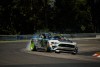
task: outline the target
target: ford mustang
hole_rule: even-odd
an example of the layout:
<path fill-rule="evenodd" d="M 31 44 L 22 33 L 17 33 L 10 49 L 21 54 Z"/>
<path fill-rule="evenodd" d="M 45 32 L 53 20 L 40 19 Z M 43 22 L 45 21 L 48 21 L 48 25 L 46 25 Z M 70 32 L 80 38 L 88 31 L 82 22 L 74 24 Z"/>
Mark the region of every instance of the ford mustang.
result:
<path fill-rule="evenodd" d="M 44 34 L 41 35 L 43 36 L 39 35 L 33 35 L 35 36 L 31 39 L 30 43 L 31 41 L 30 49 L 33 51 L 44 51 L 49 52 L 54 51 L 56 53 L 65 52 L 69 52 L 73 54 L 77 54 L 78 52 L 78 50 L 77 43 L 70 40 L 63 36 L 59 36 L 57 35 L 51 36 L 50 34 L 46 33 Z"/>

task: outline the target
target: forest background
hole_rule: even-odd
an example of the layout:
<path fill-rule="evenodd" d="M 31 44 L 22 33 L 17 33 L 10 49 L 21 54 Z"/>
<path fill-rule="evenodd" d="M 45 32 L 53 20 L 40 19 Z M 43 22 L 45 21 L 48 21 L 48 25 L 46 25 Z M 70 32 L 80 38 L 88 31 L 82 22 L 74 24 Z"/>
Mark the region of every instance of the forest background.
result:
<path fill-rule="evenodd" d="M 33 33 L 43 31 L 50 32 L 69 33 L 100 33 L 99 20 L 100 22 L 100 15 L 99 8 L 100 10 L 99 0 L 0 0 L 0 35 L 14 35 L 19 34 L 17 35 L 28 34 L 35 34 Z"/>

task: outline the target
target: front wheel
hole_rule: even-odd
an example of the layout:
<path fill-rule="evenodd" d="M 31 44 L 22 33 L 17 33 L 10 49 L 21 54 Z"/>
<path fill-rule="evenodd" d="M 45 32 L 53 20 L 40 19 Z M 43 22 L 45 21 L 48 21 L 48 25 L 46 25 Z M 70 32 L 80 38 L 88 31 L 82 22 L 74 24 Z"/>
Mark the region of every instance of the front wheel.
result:
<path fill-rule="evenodd" d="M 78 49 L 76 49 L 71 53 L 74 55 L 76 55 L 78 53 Z"/>
<path fill-rule="evenodd" d="M 55 53 L 60 53 L 60 50 L 55 50 Z"/>
<path fill-rule="evenodd" d="M 46 46 L 45 49 L 46 52 L 51 52 L 51 48 L 48 46 Z"/>

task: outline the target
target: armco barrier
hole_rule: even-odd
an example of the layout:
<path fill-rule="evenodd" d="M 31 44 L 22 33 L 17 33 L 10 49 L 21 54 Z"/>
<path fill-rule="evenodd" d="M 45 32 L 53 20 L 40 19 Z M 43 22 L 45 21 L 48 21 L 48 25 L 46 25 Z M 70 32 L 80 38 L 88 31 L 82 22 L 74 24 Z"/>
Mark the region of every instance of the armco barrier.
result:
<path fill-rule="evenodd" d="M 96 35 L 96 38 L 100 38 L 100 35 Z"/>
<path fill-rule="evenodd" d="M 15 36 L 11 35 L 1 35 L 0 38 L 0 40 L 16 40 L 16 36 L 14 35 Z"/>
<path fill-rule="evenodd" d="M 31 39 L 33 35 L 0 35 L 0 41 L 11 40 L 27 40 Z"/>
<path fill-rule="evenodd" d="M 62 34 L 65 36 L 69 38 L 83 38 L 92 37 L 96 37 L 96 33 L 80 33 L 76 34 Z"/>
<path fill-rule="evenodd" d="M 32 35 L 0 35 L 0 41 L 11 40 L 28 40 L 32 38 L 34 36 Z M 95 37 L 96 39 L 97 35 L 100 35 L 99 33 L 79 33 L 77 34 L 63 34 L 65 37 L 70 38 L 88 38 Z"/>

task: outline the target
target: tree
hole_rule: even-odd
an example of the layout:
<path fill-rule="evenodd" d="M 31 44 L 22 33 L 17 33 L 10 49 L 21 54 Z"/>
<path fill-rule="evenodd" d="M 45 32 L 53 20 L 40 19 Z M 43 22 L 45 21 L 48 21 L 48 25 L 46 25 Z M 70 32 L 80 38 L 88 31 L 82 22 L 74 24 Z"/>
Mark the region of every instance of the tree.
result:
<path fill-rule="evenodd" d="M 32 34 L 36 32 L 36 31 L 43 30 L 56 32 L 67 33 L 77 33 L 96 32 L 100 32 L 99 23 L 99 10 L 96 10 L 100 8 L 98 2 L 100 1 L 96 0 L 11 0 L 7 1 L 5 0 L 1 0 L 0 3 L 0 30 L 1 30 L 0 34 Z"/>

